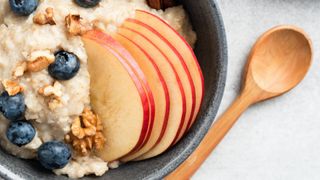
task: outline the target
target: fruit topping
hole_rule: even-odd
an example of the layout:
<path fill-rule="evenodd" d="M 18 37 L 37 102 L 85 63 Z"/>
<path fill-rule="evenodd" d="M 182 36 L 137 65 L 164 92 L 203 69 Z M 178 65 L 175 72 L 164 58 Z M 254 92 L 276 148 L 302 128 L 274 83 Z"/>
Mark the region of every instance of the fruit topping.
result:
<path fill-rule="evenodd" d="M 68 163 L 71 157 L 71 149 L 65 143 L 58 141 L 51 141 L 43 144 L 39 147 L 38 152 L 38 159 L 44 168 L 51 170 L 56 169 L 60 169 L 66 166 Z"/>
<path fill-rule="evenodd" d="M 0 110 L 7 119 L 14 121 L 23 119 L 23 118 L 26 108 L 24 100 L 24 97 L 22 93 L 19 93 L 13 96 L 9 96 L 8 91 L 7 93 L 6 91 L 2 93 L 0 97 Z"/>
<path fill-rule="evenodd" d="M 6 134 L 7 137 L 10 142 L 20 147 L 21 146 L 25 145 L 31 142 L 35 136 L 36 132 L 36 131 L 31 123 L 24 120 L 20 121 L 12 121 L 7 129 Z"/>
<path fill-rule="evenodd" d="M 51 64 L 49 65 L 48 70 L 51 77 L 57 80 L 68 80 L 72 78 L 76 75 L 80 68 L 80 62 L 77 56 L 74 54 L 70 52 L 64 51 L 60 51 L 55 54 L 55 61 Z"/>
<path fill-rule="evenodd" d="M 75 0 L 75 3 L 82 7 L 87 8 L 91 8 L 97 6 L 100 2 L 102 0 Z"/>
<path fill-rule="evenodd" d="M 23 16 L 27 16 L 31 14 L 31 13 L 35 11 L 38 5 L 38 0 L 9 0 L 9 3 L 12 11 L 17 14 Z"/>

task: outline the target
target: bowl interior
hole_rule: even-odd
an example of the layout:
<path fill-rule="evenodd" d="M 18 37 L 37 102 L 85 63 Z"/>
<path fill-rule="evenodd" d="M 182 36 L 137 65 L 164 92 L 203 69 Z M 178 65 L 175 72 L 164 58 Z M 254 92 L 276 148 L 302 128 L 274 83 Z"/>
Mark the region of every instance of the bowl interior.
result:
<path fill-rule="evenodd" d="M 196 46 L 195 51 L 204 74 L 205 84 L 205 97 L 197 120 L 195 124 L 186 136 L 174 147 L 165 153 L 155 158 L 144 161 L 125 164 L 117 169 L 109 171 L 102 177 L 87 177 L 83 179 L 111 179 L 113 180 L 130 178 L 131 179 L 159 179 L 163 177 L 178 166 L 196 147 L 207 131 L 215 117 L 221 100 L 225 84 L 227 60 L 227 50 L 223 24 L 218 8 L 213 0 L 184 0 L 183 4 L 188 12 L 195 30 L 198 36 L 198 40 Z M 35 161 L 28 161 L 19 159 L 0 151 L 0 175 L 7 179 L 12 179 L 16 180 L 20 177 L 24 179 L 45 179 L 49 180 L 62 179 L 67 179 L 66 177 L 56 176 L 44 169 Z"/>

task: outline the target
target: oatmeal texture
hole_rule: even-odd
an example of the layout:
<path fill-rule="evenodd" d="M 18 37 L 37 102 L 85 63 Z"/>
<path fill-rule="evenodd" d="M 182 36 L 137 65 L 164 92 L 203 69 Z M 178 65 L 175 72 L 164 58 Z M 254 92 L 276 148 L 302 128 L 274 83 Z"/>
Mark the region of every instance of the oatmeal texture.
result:
<path fill-rule="evenodd" d="M 37 149 L 44 141 L 57 140 L 63 141 L 65 136 L 70 132 L 70 128 L 72 123 L 75 118 L 80 116 L 85 107 L 90 107 L 89 89 L 90 85 L 90 79 L 87 67 L 87 57 L 81 37 L 68 33 L 65 20 L 68 15 L 78 15 L 84 20 L 92 23 L 93 27 L 110 32 L 114 32 L 126 18 L 133 17 L 136 9 L 146 10 L 156 14 L 162 17 L 180 33 L 193 46 L 196 40 L 196 34 L 193 32 L 187 16 L 182 6 L 170 8 L 165 11 L 151 9 L 147 4 L 145 0 L 102 0 L 100 4 L 94 8 L 82 8 L 77 5 L 71 0 L 40 0 L 37 10 L 29 16 L 23 17 L 15 15 L 9 8 L 8 0 L 0 0 L 0 80 L 11 79 L 15 79 L 23 87 L 26 107 L 26 119 L 30 121 L 36 129 L 37 133 L 32 142 L 22 147 L 18 147 L 10 143 L 7 139 L 5 133 L 9 122 L 0 114 L 0 144 L 5 150 L 14 155 L 25 159 L 35 158 Z M 78 56 L 81 64 L 78 74 L 70 80 L 64 81 L 59 81 L 59 98 L 55 98 L 39 93 L 40 90 L 49 85 L 54 89 L 55 80 L 49 75 L 46 67 L 51 60 L 54 53 L 62 49 L 73 53 Z M 108 163 L 91 154 L 84 157 L 73 155 L 72 159 L 67 166 L 62 169 L 53 171 L 57 174 L 65 174 L 72 178 L 79 178 L 89 174 L 102 175 L 108 170 Z M 48 8 L 53 11 L 53 15 L 54 23 L 46 22 L 39 22 L 48 17 Z M 40 53 L 45 52 L 47 58 L 48 62 L 33 57 Z M 43 17 L 35 17 L 44 12 L 47 12 Z M 114 163 L 111 167 L 117 167 L 119 163 Z M 39 23 L 33 21 L 38 18 Z M 2 93 L 4 87 L 0 87 Z M 32 62 L 39 64 L 30 64 Z"/>
<path fill-rule="evenodd" d="M 93 174 L 97 176 L 102 176 L 108 169 L 108 163 L 94 156 L 88 156 L 84 157 L 77 157 L 74 159 L 62 169 L 54 170 L 55 173 L 59 175 L 66 174 L 71 178 L 77 178 L 82 177 L 86 175 Z"/>

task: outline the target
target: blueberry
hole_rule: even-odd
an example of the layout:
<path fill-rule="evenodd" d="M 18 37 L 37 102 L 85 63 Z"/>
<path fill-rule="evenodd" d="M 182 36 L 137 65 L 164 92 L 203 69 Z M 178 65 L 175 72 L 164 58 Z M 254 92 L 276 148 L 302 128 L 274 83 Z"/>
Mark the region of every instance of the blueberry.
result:
<path fill-rule="evenodd" d="M 36 132 L 32 124 L 28 122 L 23 120 L 24 121 L 14 121 L 10 123 L 8 129 L 7 127 L 6 135 L 9 141 L 14 144 L 20 147 L 29 143 L 32 141 L 36 133 Z"/>
<path fill-rule="evenodd" d="M 59 141 L 49 141 L 51 142 L 47 142 L 41 145 L 38 150 L 38 159 L 44 168 L 51 170 L 56 169 L 60 169 L 66 166 L 68 163 L 71 157 L 71 151 L 69 147 L 64 143 Z"/>
<path fill-rule="evenodd" d="M 31 13 L 35 11 L 38 5 L 38 0 L 9 0 L 9 3 L 12 11 L 17 14 L 23 16 L 27 16 L 31 14 Z"/>
<path fill-rule="evenodd" d="M 94 7 L 99 4 L 99 2 L 102 0 L 75 0 L 76 3 L 80 6 L 86 8 L 90 8 Z"/>
<path fill-rule="evenodd" d="M 22 93 L 19 93 L 13 96 L 9 96 L 9 95 L 5 90 L 0 96 L 0 110 L 7 119 L 14 121 L 23 119 L 26 108 L 24 100 L 24 97 Z"/>
<path fill-rule="evenodd" d="M 55 54 L 55 61 L 51 64 L 49 65 L 48 69 L 50 76 L 57 80 L 68 80 L 72 78 L 76 75 L 80 68 L 80 62 L 78 58 L 75 54 L 68 52 L 64 51 L 60 51 Z"/>

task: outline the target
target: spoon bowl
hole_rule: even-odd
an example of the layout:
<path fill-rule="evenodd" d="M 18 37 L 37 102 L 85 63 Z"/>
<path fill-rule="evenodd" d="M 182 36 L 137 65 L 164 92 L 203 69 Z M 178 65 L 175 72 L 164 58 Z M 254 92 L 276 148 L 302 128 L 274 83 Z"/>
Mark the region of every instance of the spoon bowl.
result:
<path fill-rule="evenodd" d="M 261 36 L 253 47 L 249 56 L 247 66 L 244 75 L 244 84 L 240 94 L 226 111 L 213 125 L 196 150 L 190 155 L 186 161 L 182 164 L 172 173 L 165 179 L 169 180 L 184 179 L 189 179 L 193 174 L 201 165 L 232 127 L 243 112 L 250 106 L 255 103 L 274 97 L 278 96 L 294 88 L 305 76 L 311 64 L 312 58 L 312 49 L 311 42 L 303 30 L 293 26 L 278 26 L 268 31 Z"/>
<path fill-rule="evenodd" d="M 307 36 L 301 29 L 293 26 L 280 26 L 272 29 L 263 34 L 258 40 L 252 49 L 252 50 L 248 59 L 247 68 L 245 72 L 245 86 L 254 86 L 264 92 L 264 96 L 260 96 L 259 100 L 263 100 L 280 95 L 294 88 L 304 77 L 308 71 L 311 64 L 312 56 L 312 48 L 310 39 Z M 252 87 L 244 87 L 244 89 L 252 89 Z"/>

